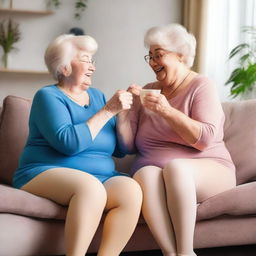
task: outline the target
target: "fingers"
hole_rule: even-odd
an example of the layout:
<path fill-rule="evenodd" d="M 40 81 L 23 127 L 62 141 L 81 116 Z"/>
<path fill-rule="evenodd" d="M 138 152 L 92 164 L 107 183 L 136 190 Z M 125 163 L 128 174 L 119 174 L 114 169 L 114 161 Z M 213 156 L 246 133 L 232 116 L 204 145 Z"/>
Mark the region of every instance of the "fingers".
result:
<path fill-rule="evenodd" d="M 115 115 L 119 113 L 121 111 L 128 109 L 131 107 L 133 98 L 131 93 L 124 90 L 118 90 L 106 104 L 105 107 L 108 111 Z"/>
<path fill-rule="evenodd" d="M 142 87 L 138 85 L 133 83 L 134 84 L 132 84 L 128 87 L 127 91 L 133 94 L 134 95 L 139 96 L 140 94 L 141 89 L 142 91 Z"/>
<path fill-rule="evenodd" d="M 121 91 L 123 92 L 119 92 L 119 99 L 121 106 L 121 110 L 125 110 L 130 109 L 132 104 L 133 104 L 133 98 L 132 93 L 125 91 Z"/>
<path fill-rule="evenodd" d="M 144 98 L 144 102 L 152 102 L 156 103 L 160 101 L 161 100 L 161 96 L 160 95 L 156 95 L 151 93 L 147 93 Z"/>
<path fill-rule="evenodd" d="M 146 108 L 151 110 L 155 112 L 161 112 L 165 109 L 170 107 L 170 105 L 168 101 L 167 100 L 164 95 L 160 94 L 161 95 L 155 95 L 148 93 L 145 97 L 143 101 L 143 106 Z"/>

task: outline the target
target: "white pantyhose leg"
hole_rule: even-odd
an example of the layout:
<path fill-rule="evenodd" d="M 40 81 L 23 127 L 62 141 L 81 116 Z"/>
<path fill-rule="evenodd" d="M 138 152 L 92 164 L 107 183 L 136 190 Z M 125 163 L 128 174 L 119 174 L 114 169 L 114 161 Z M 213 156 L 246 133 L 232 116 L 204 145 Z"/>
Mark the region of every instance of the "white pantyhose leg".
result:
<path fill-rule="evenodd" d="M 110 178 L 104 184 L 105 188 L 107 192 L 107 203 L 106 207 L 107 213 L 104 223 L 102 238 L 102 240 L 97 256 L 118 256 L 121 252 L 133 233 L 137 224 L 139 216 L 140 216 L 142 200 L 142 192 L 140 187 L 138 183 L 134 180 L 128 177 L 120 176 Z"/>
<path fill-rule="evenodd" d="M 174 233 L 170 216 L 167 207 L 165 189 L 162 173 L 162 169 L 158 167 L 154 166 L 146 166 L 137 171 L 133 178 L 138 181 L 141 186 L 143 193 L 143 199 L 142 210 L 144 218 L 148 225 L 155 239 L 160 247 L 162 251 L 164 256 L 176 256 L 176 245 Z"/>
<path fill-rule="evenodd" d="M 167 199 L 168 207 L 172 220 L 176 236 L 177 250 L 179 256 L 189 256 L 196 255 L 193 251 L 193 243 L 194 231 L 196 216 L 196 207 L 197 203 L 219 193 L 232 188 L 236 185 L 234 172 L 226 167 L 214 161 L 206 159 L 176 159 L 167 164 L 164 168 L 163 171 L 164 180 L 167 194 Z"/>
<path fill-rule="evenodd" d="M 66 256 L 84 256 L 92 239 L 99 224 L 103 211 L 105 207 L 107 198 L 105 189 L 102 183 L 97 179 L 91 175 L 81 171 L 64 168 L 58 168 L 45 171 L 37 176 L 28 183 L 22 187 L 22 189 L 36 195 L 50 199 L 62 205 L 68 206 L 68 210 L 65 227 L 65 236 Z"/>

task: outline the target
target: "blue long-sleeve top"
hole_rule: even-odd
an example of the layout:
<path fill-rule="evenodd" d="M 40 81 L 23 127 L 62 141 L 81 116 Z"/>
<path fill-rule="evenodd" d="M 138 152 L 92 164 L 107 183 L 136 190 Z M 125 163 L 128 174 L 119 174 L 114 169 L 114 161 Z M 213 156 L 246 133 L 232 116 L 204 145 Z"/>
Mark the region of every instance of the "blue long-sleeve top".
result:
<path fill-rule="evenodd" d="M 13 180 L 13 185 L 18 188 L 22 187 L 25 184 L 43 171 L 54 168 L 63 167 L 81 170 L 91 174 L 97 177 L 102 182 L 113 176 L 120 175 L 124 175 L 116 171 L 112 155 L 119 156 L 123 156 L 118 146 L 115 129 L 116 121 L 115 117 L 108 121 L 93 140 L 88 126 L 86 121 L 94 115 L 104 106 L 106 102 L 104 94 L 95 88 L 90 88 L 87 90 L 90 100 L 89 105 L 81 106 L 76 103 L 69 98 L 55 85 L 51 85 L 42 88 L 36 93 L 32 104 L 29 122 L 29 135 L 24 149 L 20 157 L 19 166 L 14 175 Z"/>

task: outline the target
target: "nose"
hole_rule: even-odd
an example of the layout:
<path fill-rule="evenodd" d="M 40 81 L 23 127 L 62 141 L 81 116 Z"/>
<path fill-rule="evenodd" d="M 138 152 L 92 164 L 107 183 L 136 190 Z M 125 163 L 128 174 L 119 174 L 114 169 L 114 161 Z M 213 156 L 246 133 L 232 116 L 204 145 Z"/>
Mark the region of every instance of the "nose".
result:
<path fill-rule="evenodd" d="M 95 71 L 96 69 L 95 64 L 91 63 L 89 69 L 91 71 Z"/>
<path fill-rule="evenodd" d="M 152 58 L 149 63 L 149 64 L 152 68 L 158 65 L 158 63 L 154 60 L 156 59 Z"/>

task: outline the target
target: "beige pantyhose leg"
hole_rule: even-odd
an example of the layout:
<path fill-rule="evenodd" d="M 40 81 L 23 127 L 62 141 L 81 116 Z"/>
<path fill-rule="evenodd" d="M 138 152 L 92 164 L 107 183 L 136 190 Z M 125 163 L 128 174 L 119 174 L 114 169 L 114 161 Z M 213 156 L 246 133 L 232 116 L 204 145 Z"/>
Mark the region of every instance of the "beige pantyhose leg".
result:
<path fill-rule="evenodd" d="M 176 245 L 174 233 L 170 217 L 167 206 L 166 195 L 162 171 L 159 167 L 153 166 L 146 166 L 137 171 L 133 178 L 138 181 L 141 186 L 143 193 L 143 202 L 142 209 L 143 215 L 154 237 L 162 250 L 164 256 L 176 256 Z"/>
<path fill-rule="evenodd" d="M 118 176 L 111 178 L 104 183 L 105 188 L 107 192 L 107 206 L 106 204 L 107 215 L 104 222 L 102 240 L 99 251 L 97 255 L 100 256 L 117 256 L 119 255 L 131 236 L 135 228 L 139 218 L 141 210 L 142 198 L 142 192 L 140 187 L 138 183 L 134 180 L 128 177 L 122 176 Z"/>
<path fill-rule="evenodd" d="M 176 159 L 166 165 L 163 170 L 163 174 L 167 195 L 167 201 L 168 207 L 174 228 L 176 239 L 178 256 L 187 256 L 196 255 L 193 251 L 193 242 L 196 214 L 196 210 L 197 202 L 200 202 L 216 194 L 232 188 L 236 185 L 235 172 L 220 164 L 214 161 L 206 159 Z"/>
<path fill-rule="evenodd" d="M 93 237 L 98 226 L 104 209 L 106 204 L 107 198 L 105 189 L 102 183 L 97 179 L 91 175 L 81 171 L 64 168 L 57 168 L 45 171 L 37 176 L 28 183 L 22 187 L 22 189 L 34 194 L 54 201 L 62 205 L 69 206 L 65 226 L 65 234 L 66 256 L 84 256 Z"/>

